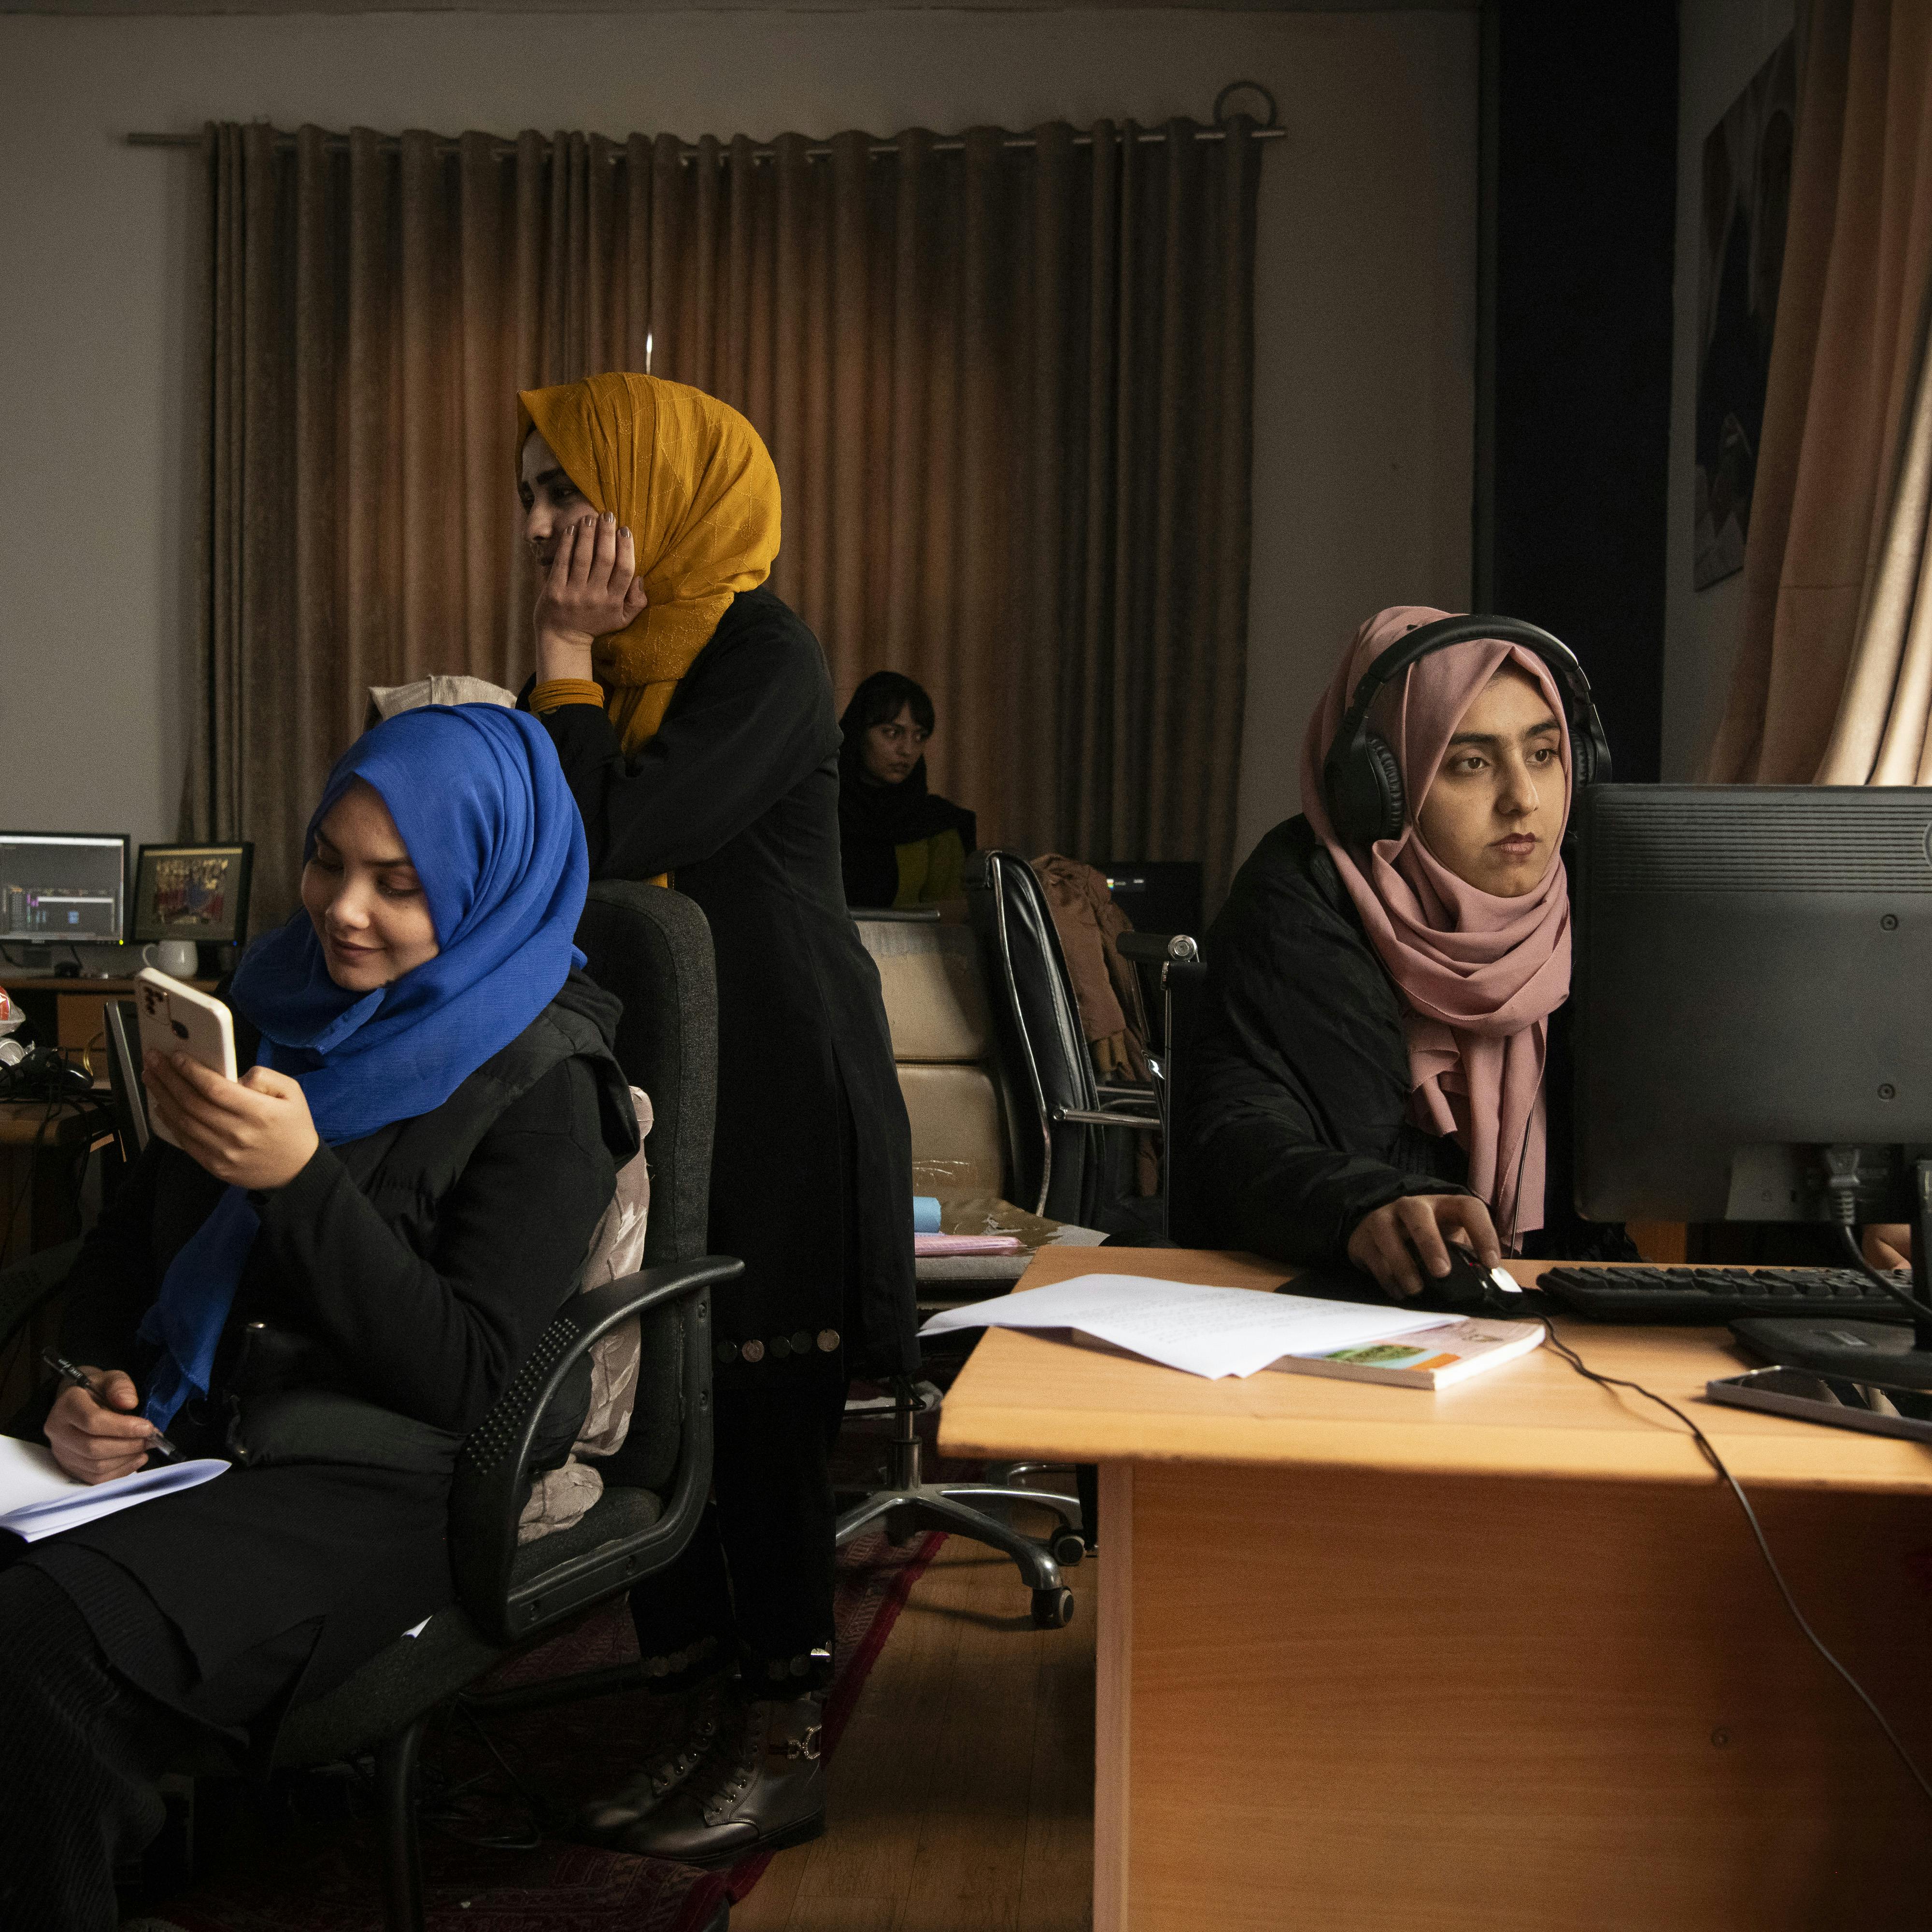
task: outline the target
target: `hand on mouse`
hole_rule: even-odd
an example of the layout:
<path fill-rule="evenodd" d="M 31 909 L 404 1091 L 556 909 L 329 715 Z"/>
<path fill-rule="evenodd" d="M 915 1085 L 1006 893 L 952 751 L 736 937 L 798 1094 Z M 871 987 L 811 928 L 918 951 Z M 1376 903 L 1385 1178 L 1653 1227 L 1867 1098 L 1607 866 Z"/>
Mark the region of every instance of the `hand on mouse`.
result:
<path fill-rule="evenodd" d="M 1358 1222 L 1347 1244 L 1347 1256 L 1358 1267 L 1372 1275 L 1384 1291 L 1406 1298 L 1420 1295 L 1426 1286 L 1417 1262 L 1437 1280 L 1448 1275 L 1451 1266 L 1445 1240 L 1453 1238 L 1472 1251 L 1484 1268 L 1496 1267 L 1502 1259 L 1500 1244 L 1486 1204 L 1472 1196 L 1445 1194 L 1402 1196 L 1370 1213 Z"/>

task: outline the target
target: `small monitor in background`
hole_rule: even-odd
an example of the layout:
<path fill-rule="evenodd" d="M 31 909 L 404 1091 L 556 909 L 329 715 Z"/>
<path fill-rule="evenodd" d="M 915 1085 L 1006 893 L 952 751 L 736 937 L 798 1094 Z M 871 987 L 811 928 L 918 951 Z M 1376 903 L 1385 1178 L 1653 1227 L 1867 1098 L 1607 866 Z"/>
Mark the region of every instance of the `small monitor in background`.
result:
<path fill-rule="evenodd" d="M 124 937 L 128 840 L 122 835 L 0 831 L 0 940 L 30 944 L 118 944 Z"/>
<path fill-rule="evenodd" d="M 1180 932 L 1198 937 L 1203 908 L 1203 866 L 1198 861 L 1096 860 L 1094 867 L 1106 878 L 1114 903 L 1126 914 L 1136 931 L 1170 935 Z"/>
<path fill-rule="evenodd" d="M 224 844 L 141 846 L 139 852 L 131 922 L 131 937 L 136 944 L 182 940 L 207 944 L 241 944 L 246 938 L 253 843 L 238 842 Z"/>

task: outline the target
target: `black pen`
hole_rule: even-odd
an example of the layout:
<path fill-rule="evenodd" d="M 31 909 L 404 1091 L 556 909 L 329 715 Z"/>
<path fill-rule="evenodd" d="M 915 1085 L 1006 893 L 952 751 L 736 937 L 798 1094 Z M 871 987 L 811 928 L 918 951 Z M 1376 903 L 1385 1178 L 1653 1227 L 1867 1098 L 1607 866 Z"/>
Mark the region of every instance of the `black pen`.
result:
<path fill-rule="evenodd" d="M 43 1349 L 41 1358 L 44 1364 L 68 1385 L 87 1390 L 104 1409 L 110 1407 L 104 1400 L 100 1387 L 84 1370 L 66 1360 L 52 1348 Z M 148 1452 L 166 1460 L 178 1456 L 179 1449 L 163 1433 L 157 1429 L 148 1440 Z M 128 1412 L 110 1409 L 111 1413 L 122 1414 Z"/>

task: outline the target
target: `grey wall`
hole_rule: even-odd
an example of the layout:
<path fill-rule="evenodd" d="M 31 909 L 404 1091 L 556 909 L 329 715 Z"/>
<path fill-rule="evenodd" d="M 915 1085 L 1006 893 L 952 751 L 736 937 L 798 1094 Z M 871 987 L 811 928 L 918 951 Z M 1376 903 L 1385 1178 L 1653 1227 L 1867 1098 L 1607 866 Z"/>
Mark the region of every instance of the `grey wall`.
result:
<path fill-rule="evenodd" d="M 1265 154 L 1259 219 L 1252 655 L 1241 790 L 1241 848 L 1296 808 L 1298 740 L 1307 712 L 1355 624 L 1390 602 L 1467 602 L 1474 255 L 1475 19 L 1468 11 L 1318 14 L 1150 10 L 1005 13 L 925 10 L 869 13 L 438 14 L 0 19 L 0 371 L 5 382 L 8 452 L 0 480 L 0 825 L 126 830 L 140 841 L 172 836 L 185 750 L 184 700 L 192 633 L 196 442 L 188 404 L 196 165 L 189 155 L 126 148 L 129 129 L 192 130 L 208 118 L 407 128 L 778 133 L 1133 117 L 1204 116 L 1222 82 L 1247 76 L 1275 89 L 1290 136 Z"/>

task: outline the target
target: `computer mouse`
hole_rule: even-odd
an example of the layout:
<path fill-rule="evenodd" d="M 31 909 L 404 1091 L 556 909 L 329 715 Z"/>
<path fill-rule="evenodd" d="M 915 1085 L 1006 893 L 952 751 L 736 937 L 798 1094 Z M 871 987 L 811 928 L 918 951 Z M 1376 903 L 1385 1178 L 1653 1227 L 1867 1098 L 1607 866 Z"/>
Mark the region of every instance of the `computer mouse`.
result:
<path fill-rule="evenodd" d="M 1521 1318 L 1530 1312 L 1528 1299 L 1522 1288 L 1500 1266 L 1492 1270 L 1485 1268 L 1468 1250 L 1454 1240 L 1446 1243 L 1450 1268 L 1447 1276 L 1434 1276 L 1418 1258 L 1418 1267 L 1424 1285 L 1416 1304 L 1432 1312 L 1466 1316 L 1493 1316 Z"/>

